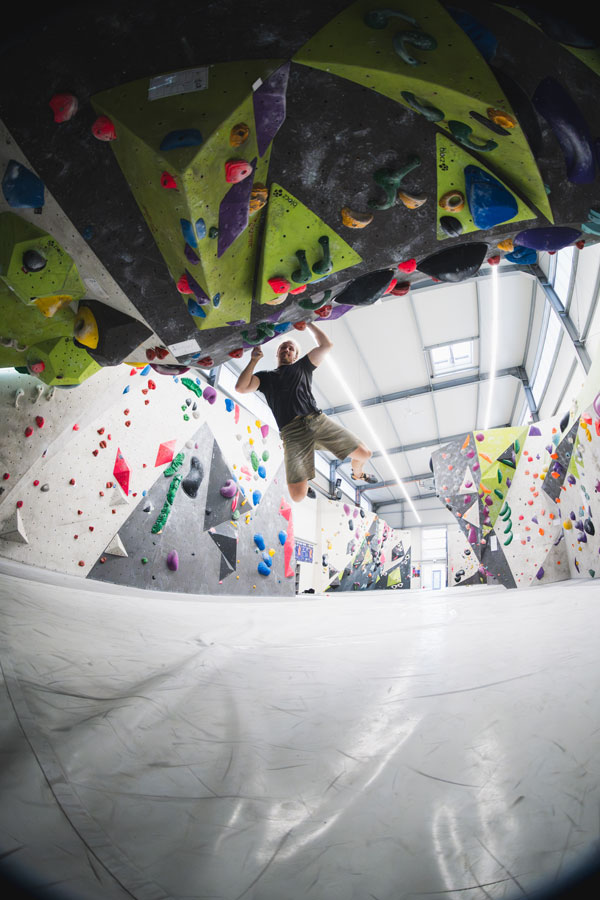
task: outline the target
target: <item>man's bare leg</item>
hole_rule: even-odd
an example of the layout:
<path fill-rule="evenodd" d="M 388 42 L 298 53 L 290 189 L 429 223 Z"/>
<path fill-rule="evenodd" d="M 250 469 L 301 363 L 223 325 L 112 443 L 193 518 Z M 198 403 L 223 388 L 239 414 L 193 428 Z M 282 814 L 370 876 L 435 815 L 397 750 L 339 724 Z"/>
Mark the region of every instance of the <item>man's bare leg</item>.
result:
<path fill-rule="evenodd" d="M 288 489 L 292 500 L 296 502 L 300 502 L 306 497 L 308 489 L 308 479 L 297 483 L 288 483 Z"/>
<path fill-rule="evenodd" d="M 357 479 L 361 479 L 363 473 L 364 465 L 372 456 L 372 451 L 363 444 L 361 443 L 350 455 L 353 476 Z"/>

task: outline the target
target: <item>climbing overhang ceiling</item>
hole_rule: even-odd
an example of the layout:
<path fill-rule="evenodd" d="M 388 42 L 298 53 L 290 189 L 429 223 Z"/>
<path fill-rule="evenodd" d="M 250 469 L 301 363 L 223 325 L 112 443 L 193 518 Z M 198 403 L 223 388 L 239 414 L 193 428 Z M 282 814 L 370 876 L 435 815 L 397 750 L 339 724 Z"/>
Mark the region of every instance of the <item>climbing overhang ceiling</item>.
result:
<path fill-rule="evenodd" d="M 380 435 L 410 493 L 428 494 L 427 471 L 431 442 L 480 425 L 485 408 L 490 352 L 489 284 L 492 265 L 499 264 L 502 302 L 499 329 L 493 425 L 509 424 L 517 414 L 523 379 L 509 372 L 531 362 L 538 323 L 530 268 L 561 247 L 596 243 L 600 235 L 597 188 L 598 48 L 587 22 L 565 22 L 547 6 L 402 0 L 377 13 L 373 2 L 305 2 L 295 21 L 278 2 L 262 2 L 259 13 L 242 3 L 224 0 L 218 10 L 199 8 L 168 17 L 159 4 L 57 10 L 34 23 L 16 19 L 3 47 L 3 204 L 0 219 L 3 328 L 0 364 L 32 370 L 50 384 L 76 384 L 101 367 L 126 360 L 214 369 L 260 341 L 268 358 L 277 335 L 288 331 L 303 339 L 302 322 L 325 321 L 359 401 L 372 401 L 369 412 Z M 475 345 L 470 382 L 449 388 L 428 369 L 428 347 L 472 338 Z M 318 380 L 319 402 L 358 434 L 365 431 L 334 380 Z M 64 342 L 56 366 L 40 349 L 57 339 Z M 384 487 L 371 493 L 374 502 L 394 499 L 394 491 Z"/>

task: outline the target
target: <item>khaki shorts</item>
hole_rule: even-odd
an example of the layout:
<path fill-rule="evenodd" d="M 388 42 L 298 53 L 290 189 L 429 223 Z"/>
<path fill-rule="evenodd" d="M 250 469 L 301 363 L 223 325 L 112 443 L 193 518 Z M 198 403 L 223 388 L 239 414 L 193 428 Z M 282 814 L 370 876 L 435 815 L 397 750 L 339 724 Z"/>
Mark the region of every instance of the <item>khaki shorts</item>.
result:
<path fill-rule="evenodd" d="M 283 443 L 287 483 L 292 484 L 315 478 L 314 451 L 323 448 L 334 454 L 338 459 L 343 460 L 360 445 L 359 439 L 349 431 L 334 423 L 323 413 L 315 413 L 305 416 L 299 416 L 283 427 L 280 433 Z"/>

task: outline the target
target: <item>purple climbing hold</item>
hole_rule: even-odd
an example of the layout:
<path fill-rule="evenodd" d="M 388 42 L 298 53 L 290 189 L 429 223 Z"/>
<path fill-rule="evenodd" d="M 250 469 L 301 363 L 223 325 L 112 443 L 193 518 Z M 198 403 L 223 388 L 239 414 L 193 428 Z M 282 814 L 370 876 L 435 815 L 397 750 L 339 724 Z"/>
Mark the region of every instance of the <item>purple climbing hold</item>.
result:
<path fill-rule="evenodd" d="M 477 543 L 477 534 L 476 530 L 474 526 L 470 526 L 468 538 L 469 543 L 473 545 Z"/>
<path fill-rule="evenodd" d="M 591 184 L 595 177 L 595 156 L 591 135 L 586 120 L 570 95 L 562 85 L 552 77 L 546 77 L 540 82 L 533 95 L 532 102 L 538 113 L 546 119 L 560 145 L 565 161 L 568 181 L 575 184 Z"/>
<path fill-rule="evenodd" d="M 222 496 L 229 499 L 234 497 L 237 491 L 237 485 L 232 479 L 228 479 L 225 483 L 220 489 L 220 492 Z"/>
<path fill-rule="evenodd" d="M 249 206 L 257 160 L 255 157 L 251 164 L 252 168 L 252 173 L 240 182 L 234 183 L 220 203 L 219 210 L 217 256 L 221 257 L 242 232 L 247 228 L 249 216 Z"/>
<path fill-rule="evenodd" d="M 581 232 L 575 229 L 567 227 L 543 227 L 520 232 L 513 238 L 515 246 L 520 246 L 538 251 L 551 252 L 557 251 L 566 247 L 573 243 L 581 237 Z"/>
<path fill-rule="evenodd" d="M 284 121 L 286 116 L 286 93 L 290 69 L 290 62 L 288 61 L 281 66 L 267 78 L 268 79 L 253 92 L 253 101 L 257 143 L 259 154 L 262 157 Z"/>
<path fill-rule="evenodd" d="M 339 318 L 353 308 L 353 306 L 346 304 L 339 304 L 334 306 L 331 313 L 328 317 L 329 321 Z"/>
<path fill-rule="evenodd" d="M 577 482 L 576 481 L 575 477 L 571 474 L 569 474 L 567 478 L 568 483 L 572 485 L 573 485 Z"/>
<path fill-rule="evenodd" d="M 475 435 L 476 439 L 481 442 L 482 441 L 484 440 L 484 435 L 481 433 L 479 433 Z"/>
<path fill-rule="evenodd" d="M 539 525 L 539 522 L 537 516 L 533 516 L 535 517 L 532 517 L 532 522 L 533 522 Z"/>
<path fill-rule="evenodd" d="M 593 407 L 596 414 L 596 415 L 600 416 L 600 393 L 598 394 L 597 394 L 593 402 Z"/>
<path fill-rule="evenodd" d="M 203 391 L 203 398 L 212 405 L 214 404 L 217 396 L 217 392 L 213 386 L 207 385 Z"/>
<path fill-rule="evenodd" d="M 540 567 L 537 573 L 536 574 L 536 579 L 541 580 L 544 576 L 545 572 L 543 567 Z"/>
<path fill-rule="evenodd" d="M 350 508 L 348 504 L 344 504 L 343 507 L 344 513 L 348 516 L 350 512 Z"/>
<path fill-rule="evenodd" d="M 178 554 L 176 550 L 173 550 L 168 553 L 166 562 L 168 568 L 172 571 L 177 571 L 179 566 L 179 559 Z"/>
<path fill-rule="evenodd" d="M 188 271 L 184 269 L 189 286 L 193 292 L 199 304 L 205 304 L 210 302 L 210 298 L 198 283 Z"/>
<path fill-rule="evenodd" d="M 532 425 L 529 430 L 529 436 L 541 436 L 541 432 L 539 428 L 537 426 L 533 425 Z"/>
<path fill-rule="evenodd" d="M 184 248 L 184 253 L 186 258 L 191 264 L 196 265 L 201 261 L 198 256 L 190 245 L 187 241 Z"/>

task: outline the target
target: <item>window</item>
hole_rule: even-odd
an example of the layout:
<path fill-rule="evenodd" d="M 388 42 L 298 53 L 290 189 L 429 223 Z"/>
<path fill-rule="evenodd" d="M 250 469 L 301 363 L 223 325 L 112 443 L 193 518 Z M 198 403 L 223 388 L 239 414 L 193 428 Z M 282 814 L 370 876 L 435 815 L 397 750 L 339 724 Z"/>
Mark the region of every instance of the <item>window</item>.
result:
<path fill-rule="evenodd" d="M 422 538 L 421 557 L 422 561 L 439 561 L 447 559 L 447 531 L 446 527 L 441 527 L 437 528 L 426 528 L 422 529 Z"/>
<path fill-rule="evenodd" d="M 535 403 L 538 408 L 540 407 L 551 372 L 551 367 L 554 359 L 558 341 L 560 336 L 561 328 L 557 315 L 550 311 L 546 331 L 543 340 L 543 345 L 538 367 L 532 385 L 532 391 Z"/>
<path fill-rule="evenodd" d="M 448 344 L 443 346 L 433 347 L 429 349 L 432 373 L 434 377 L 465 370 L 473 367 L 473 340 Z"/>
<path fill-rule="evenodd" d="M 569 297 L 569 289 L 571 281 L 571 276 L 573 264 L 573 255 L 575 248 L 572 246 L 560 250 L 556 255 L 556 265 L 553 285 L 556 292 L 564 305 L 568 305 Z"/>

